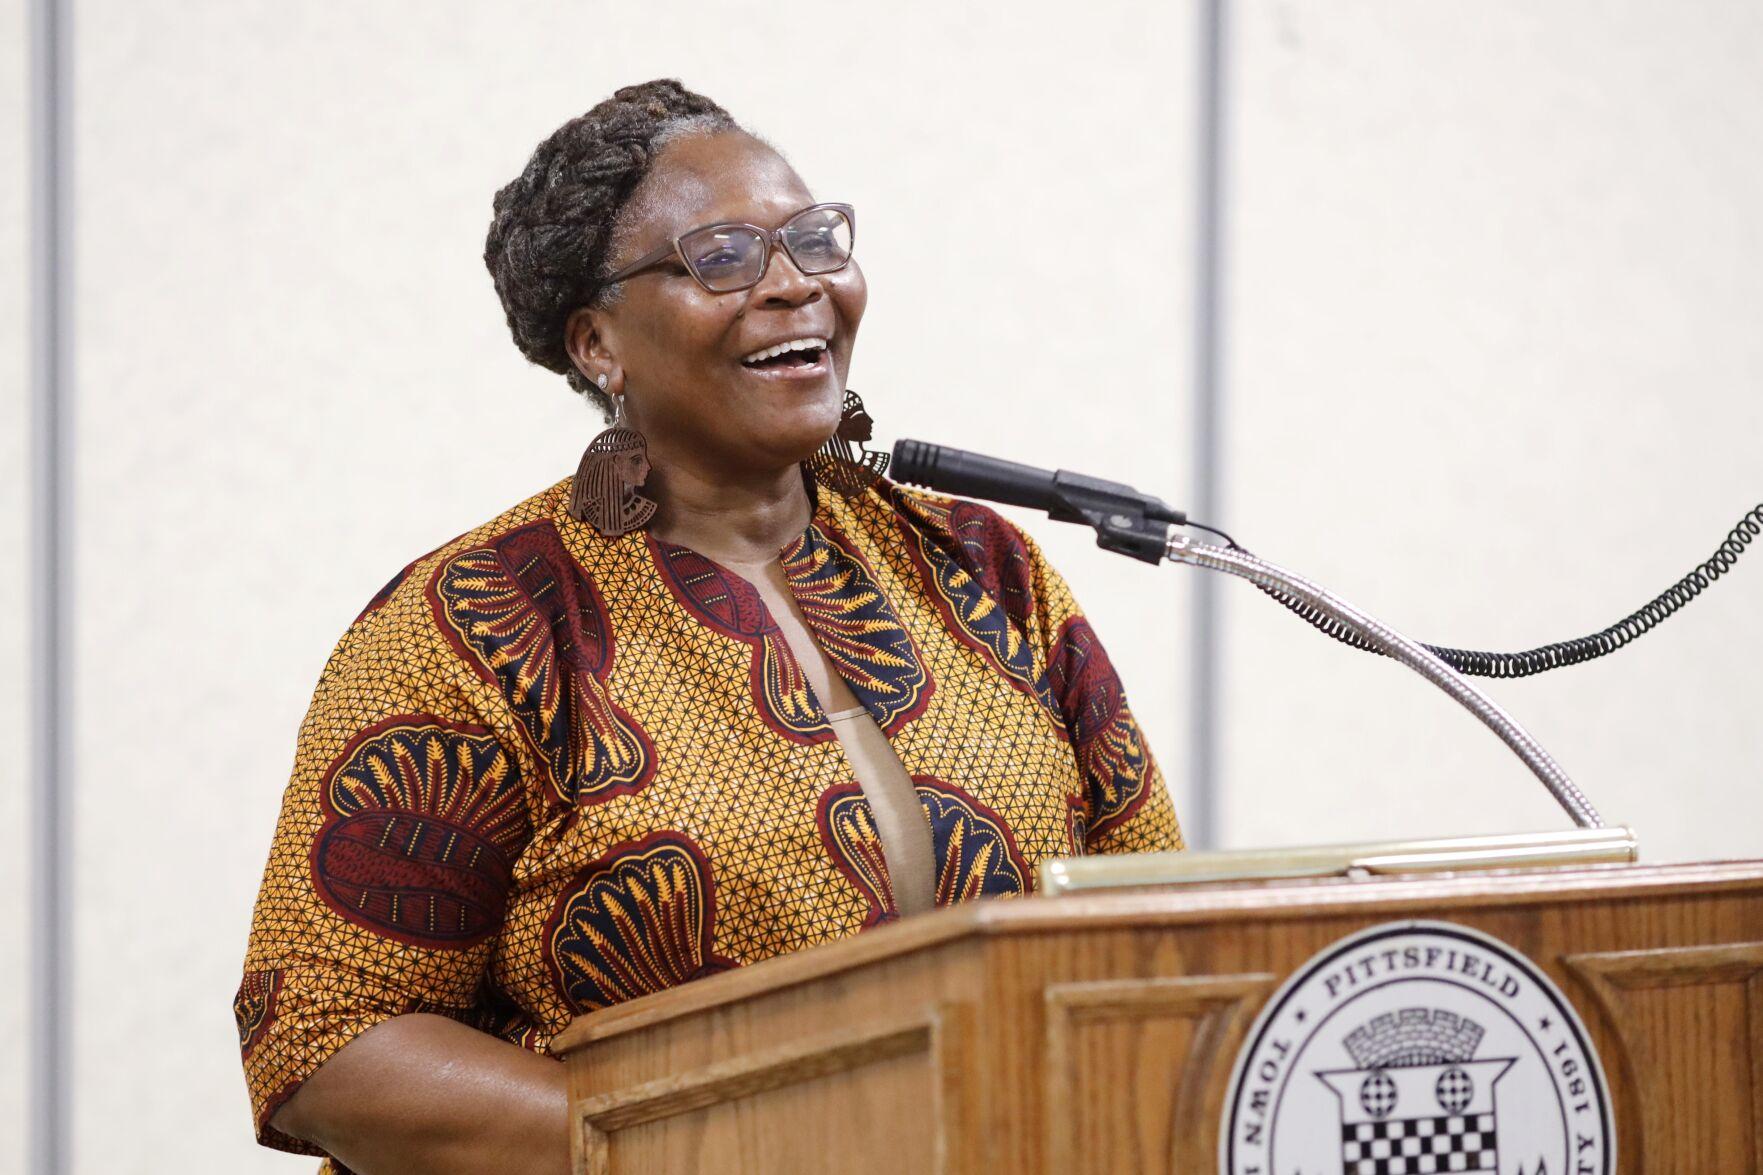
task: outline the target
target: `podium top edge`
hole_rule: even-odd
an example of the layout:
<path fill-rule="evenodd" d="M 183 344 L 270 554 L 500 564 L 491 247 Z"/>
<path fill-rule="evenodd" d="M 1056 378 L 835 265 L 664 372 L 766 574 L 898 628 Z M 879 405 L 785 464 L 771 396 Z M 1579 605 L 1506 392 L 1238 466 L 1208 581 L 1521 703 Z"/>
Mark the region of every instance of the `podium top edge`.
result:
<path fill-rule="evenodd" d="M 1679 895 L 1687 897 L 1763 889 L 1763 859 L 1670 864 L 1622 865 L 1357 877 L 1316 877 L 1099 891 L 1062 896 L 984 899 L 921 914 L 862 932 L 842 940 L 761 961 L 578 1017 L 549 1043 L 553 1055 L 681 1017 L 970 938 L 1044 933 L 1130 925 L 1173 925 L 1253 917 L 1264 920 L 1363 915 L 1396 918 L 1496 907 Z"/>

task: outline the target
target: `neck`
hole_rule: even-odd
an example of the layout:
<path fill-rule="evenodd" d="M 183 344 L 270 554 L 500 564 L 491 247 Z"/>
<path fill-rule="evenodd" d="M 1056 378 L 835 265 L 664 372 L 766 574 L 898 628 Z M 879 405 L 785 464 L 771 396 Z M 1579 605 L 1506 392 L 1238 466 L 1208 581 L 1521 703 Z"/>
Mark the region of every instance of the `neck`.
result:
<path fill-rule="evenodd" d="M 653 473 L 643 493 L 656 499 L 659 508 L 649 529 L 660 539 L 695 550 L 717 561 L 752 563 L 769 562 L 807 527 L 813 509 L 797 463 L 776 470 L 750 471 L 734 476 L 702 469 L 691 463 L 671 462 L 653 458 Z"/>

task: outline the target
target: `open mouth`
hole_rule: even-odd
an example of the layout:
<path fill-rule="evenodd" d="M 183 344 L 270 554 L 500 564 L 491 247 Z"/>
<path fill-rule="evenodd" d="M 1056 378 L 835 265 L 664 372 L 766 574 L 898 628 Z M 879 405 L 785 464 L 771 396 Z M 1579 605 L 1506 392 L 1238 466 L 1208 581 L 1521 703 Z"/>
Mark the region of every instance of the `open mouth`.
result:
<path fill-rule="evenodd" d="M 805 368 L 817 366 L 826 353 L 824 348 L 812 348 L 814 349 L 790 351 L 755 362 L 743 362 L 743 366 L 753 370 L 779 370 L 793 368 Z"/>
<path fill-rule="evenodd" d="M 829 344 L 827 338 L 816 336 L 804 336 L 761 349 L 743 358 L 741 362 L 745 368 L 759 374 L 771 376 L 803 376 L 818 375 L 825 371 Z"/>

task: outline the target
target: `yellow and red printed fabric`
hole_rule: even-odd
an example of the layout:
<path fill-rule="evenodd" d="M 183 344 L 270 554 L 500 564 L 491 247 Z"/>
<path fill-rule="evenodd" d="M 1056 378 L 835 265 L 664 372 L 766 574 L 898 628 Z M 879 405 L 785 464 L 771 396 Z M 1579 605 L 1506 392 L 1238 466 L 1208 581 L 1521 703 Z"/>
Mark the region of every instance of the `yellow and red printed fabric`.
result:
<path fill-rule="evenodd" d="M 575 1016 L 744 964 L 857 934 L 898 917 L 873 817 L 820 703 L 753 585 L 705 556 L 640 531 L 610 540 L 568 515 L 569 478 L 409 565 L 371 600 L 331 653 L 304 721 L 258 901 L 235 1011 L 259 1140 L 287 1150 L 320 1153 L 268 1125 L 269 1118 L 324 1060 L 371 1025 L 414 1010 L 441 1013 L 536 1051 Z M 934 838 L 937 904 L 1027 893 L 1045 857 L 1181 848 L 1175 809 L 1102 644 L 1034 543 L 992 509 L 883 482 L 856 496 L 816 488 L 810 525 L 780 553 L 790 588 L 817 642 L 884 732 L 912 778 Z"/>

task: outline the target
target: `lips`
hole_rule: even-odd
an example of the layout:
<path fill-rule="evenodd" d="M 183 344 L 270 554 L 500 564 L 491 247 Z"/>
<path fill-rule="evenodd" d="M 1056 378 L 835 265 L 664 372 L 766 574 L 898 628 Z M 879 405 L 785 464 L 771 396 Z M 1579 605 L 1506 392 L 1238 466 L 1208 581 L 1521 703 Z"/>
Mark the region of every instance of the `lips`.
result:
<path fill-rule="evenodd" d="M 783 337 L 750 352 L 739 361 L 744 369 L 764 378 L 812 378 L 826 374 L 829 362 L 830 339 L 826 334 L 800 333 Z"/>
<path fill-rule="evenodd" d="M 756 365 L 784 358 L 793 352 L 806 352 L 811 354 L 816 351 L 825 349 L 829 344 L 829 340 L 826 336 L 808 334 L 783 339 L 761 347 L 743 356 L 742 363 L 749 365 Z"/>
<path fill-rule="evenodd" d="M 770 380 L 808 380 L 820 378 L 830 371 L 830 350 L 823 348 L 808 352 L 800 351 L 791 352 L 757 364 L 740 363 L 741 369 L 756 378 Z"/>

